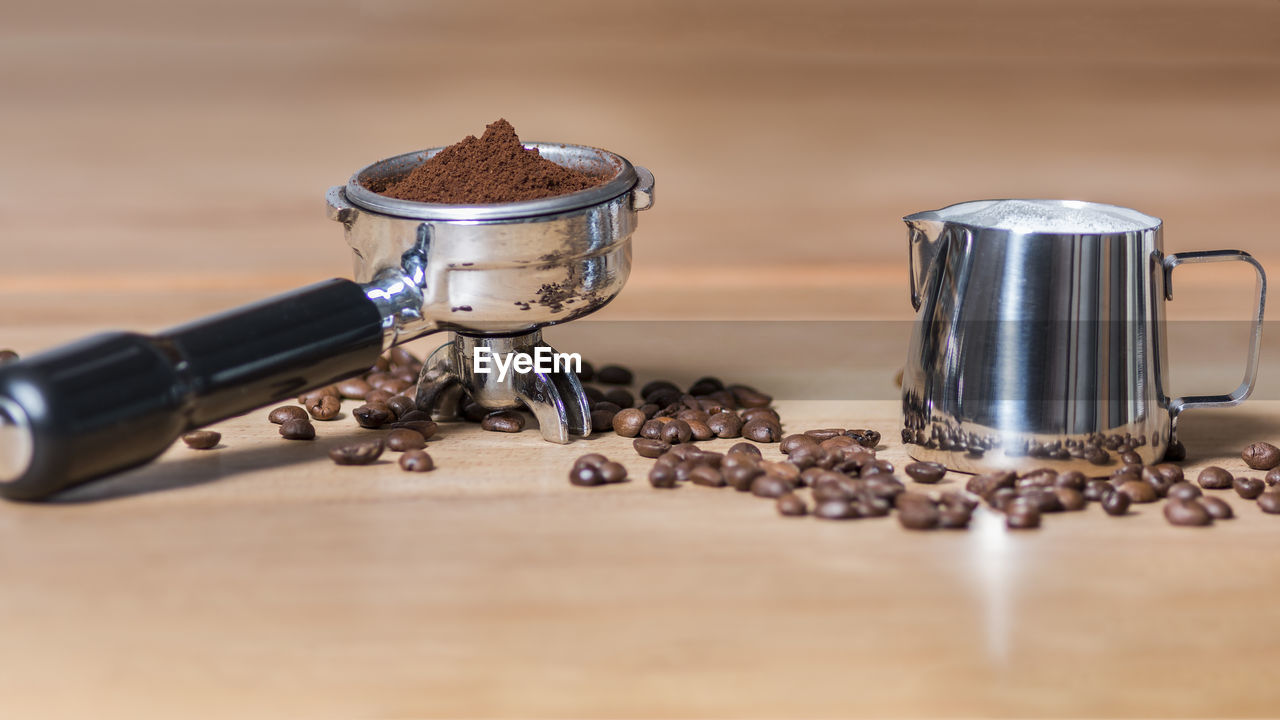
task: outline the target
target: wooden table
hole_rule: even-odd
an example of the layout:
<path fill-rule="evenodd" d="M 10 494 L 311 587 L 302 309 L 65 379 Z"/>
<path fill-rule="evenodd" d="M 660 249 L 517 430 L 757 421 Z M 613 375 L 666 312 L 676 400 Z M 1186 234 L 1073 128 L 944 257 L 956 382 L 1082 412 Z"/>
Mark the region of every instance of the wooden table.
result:
<path fill-rule="evenodd" d="M 901 214 L 979 196 L 1066 196 L 1120 202 L 1166 218 L 1169 250 L 1239 246 L 1280 268 L 1280 252 L 1266 239 L 1279 198 L 1280 56 L 1275 2 L 901 3 L 659 4 L 539 3 L 537 18 L 506 4 L 363 4 L 329 10 L 231 2 L 18 7 L 0 28 L 0 151 L 0 345 L 28 353 L 107 327 L 160 328 L 348 270 L 347 250 L 321 210 L 322 191 L 372 159 L 454 139 L 504 114 L 529 138 L 596 143 L 654 169 L 659 200 L 636 234 L 636 270 L 623 296 L 595 317 L 547 333 L 561 348 L 686 382 L 707 371 L 773 391 L 788 428 L 871 426 L 885 434 L 884 458 L 902 464 L 893 378 L 909 326 Z M 0 504 L 0 717 L 408 717 L 1257 716 L 1277 713 L 1280 520 L 1226 493 L 1239 518 L 1208 529 L 1170 528 L 1151 505 L 1118 520 L 1090 510 L 1049 517 L 1040 531 L 1012 534 L 984 510 L 968 533 L 907 533 L 892 519 L 840 523 L 778 517 L 771 503 L 723 489 L 652 490 L 628 441 L 608 435 L 562 447 L 543 443 L 533 429 L 510 437 L 453 425 L 430 444 L 439 470 L 410 476 L 388 462 L 367 468 L 337 468 L 323 456 L 325 447 L 361 433 L 348 418 L 320 426 L 316 443 L 286 443 L 259 411 L 222 424 L 223 446 L 207 453 L 174 447 L 159 463 L 42 505 Z M 1173 381 L 1188 392 L 1221 391 L 1238 381 L 1242 344 L 1249 275 L 1226 267 L 1187 269 L 1170 312 L 1174 324 Z M 1280 383 L 1266 350 L 1256 398 L 1241 408 L 1187 414 L 1188 474 L 1212 462 L 1239 472 L 1238 449 L 1255 438 L 1280 442 Z M 637 480 L 621 486 L 581 490 L 566 483 L 567 466 L 588 449 L 622 459 Z"/>

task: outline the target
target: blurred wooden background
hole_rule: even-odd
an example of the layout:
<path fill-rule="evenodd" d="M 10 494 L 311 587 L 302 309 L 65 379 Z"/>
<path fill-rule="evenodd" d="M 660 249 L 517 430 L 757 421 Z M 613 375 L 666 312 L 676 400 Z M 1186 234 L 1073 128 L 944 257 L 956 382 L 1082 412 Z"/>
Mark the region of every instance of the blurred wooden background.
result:
<path fill-rule="evenodd" d="M 350 270 L 340 227 L 324 219 L 323 192 L 377 158 L 455 141 L 503 115 L 527 138 L 605 146 L 655 171 L 658 206 L 640 217 L 632 282 L 597 319 L 909 320 L 902 214 L 973 198 L 1068 197 L 1128 205 L 1165 219 L 1167 250 L 1239 247 L 1280 268 L 1273 213 L 1280 204 L 1280 3 L 1273 0 L 893 0 L 753 2 L 336 2 L 74 0 L 6 5 L 0 16 L 0 345 L 26 353 L 106 327 L 158 328 Z M 46 507 L 0 505 L 2 708 L 19 715 L 244 715 L 242 700 L 266 715 L 678 715 L 691 716 L 1272 714 L 1277 698 L 1264 679 L 1275 662 L 1274 562 L 1244 549 L 1274 545 L 1275 525 L 1256 513 L 1202 537 L 1171 532 L 1153 512 L 1130 521 L 1066 517 L 1035 536 L 1008 537 L 989 516 L 971 536 L 910 536 L 891 526 L 787 525 L 766 506 L 693 491 L 671 499 L 636 483 L 611 495 L 571 491 L 561 473 L 581 447 L 550 448 L 528 432 L 491 453 L 491 439 L 461 435 L 440 445 L 440 470 L 419 484 L 388 467 L 351 479 L 301 448 L 282 448 L 254 415 L 224 427 L 229 448 L 196 458 L 176 448 L 163 463 L 124 478 L 118 501 Z M 792 361 L 799 343 L 732 354 L 725 371 L 760 351 L 781 370 L 768 386 L 864 372 L 884 399 L 902 347 L 890 328 L 876 346 L 848 337 L 838 353 Z M 1182 270 L 1172 318 L 1244 319 L 1253 280 L 1242 267 Z M 1193 463 L 1205 463 L 1243 439 L 1280 436 L 1266 405 L 1187 417 Z M 653 372 L 693 372 L 706 358 L 668 356 L 621 325 L 599 334 L 578 322 L 562 331 Z M 787 405 L 794 424 L 878 422 L 891 440 L 893 402 Z M 1239 377 L 1238 349 L 1201 341 L 1188 372 L 1222 390 Z"/>

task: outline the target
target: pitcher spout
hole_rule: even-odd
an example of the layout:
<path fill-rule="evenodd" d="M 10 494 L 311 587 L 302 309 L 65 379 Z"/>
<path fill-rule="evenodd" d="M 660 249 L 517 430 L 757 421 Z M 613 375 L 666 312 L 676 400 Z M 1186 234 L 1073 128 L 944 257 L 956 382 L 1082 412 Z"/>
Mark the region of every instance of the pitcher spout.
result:
<path fill-rule="evenodd" d="M 940 253 L 947 224 L 937 211 L 926 211 L 904 216 L 903 221 L 908 225 L 909 245 L 909 264 L 911 301 L 914 309 L 919 310 L 923 299 L 925 283 L 930 269 Z"/>

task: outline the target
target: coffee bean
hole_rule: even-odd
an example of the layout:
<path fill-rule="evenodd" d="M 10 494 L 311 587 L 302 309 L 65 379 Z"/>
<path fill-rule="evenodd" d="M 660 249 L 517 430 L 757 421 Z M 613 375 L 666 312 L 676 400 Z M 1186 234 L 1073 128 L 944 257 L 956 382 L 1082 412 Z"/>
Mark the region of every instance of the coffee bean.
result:
<path fill-rule="evenodd" d="M 437 423 L 429 420 L 412 420 L 393 423 L 389 426 L 394 429 L 404 429 L 413 431 L 421 435 L 424 441 L 429 440 L 435 435 L 439 427 Z"/>
<path fill-rule="evenodd" d="M 1083 492 L 1088 479 L 1081 471 L 1072 470 L 1058 474 L 1053 483 L 1058 487 L 1063 488 L 1067 488 Z"/>
<path fill-rule="evenodd" d="M 599 467 L 590 465 L 579 465 L 575 464 L 569 473 L 569 480 L 572 485 L 583 487 L 591 487 L 606 484 Z"/>
<path fill-rule="evenodd" d="M 971 521 L 972 515 L 972 511 L 961 507 L 949 506 L 945 506 L 939 509 L 939 520 L 938 527 L 941 529 L 967 529 Z"/>
<path fill-rule="evenodd" d="M 643 411 L 638 409 L 630 408 L 619 411 L 613 418 L 612 423 L 612 428 L 616 434 L 629 438 L 635 438 L 640 432 L 640 430 L 646 421 Z"/>
<path fill-rule="evenodd" d="M 1241 456 L 1244 461 L 1250 468 L 1258 470 L 1269 470 L 1280 464 L 1280 448 L 1265 442 L 1256 442 L 1249 445 L 1242 451 Z"/>
<path fill-rule="evenodd" d="M 762 457 L 762 453 L 758 447 L 750 443 L 744 442 L 739 442 L 730 447 L 726 452 L 726 455 L 741 454 L 749 456 L 758 459 Z"/>
<path fill-rule="evenodd" d="M 582 360 L 577 374 L 581 382 L 590 382 L 594 380 L 595 374 L 595 369 L 593 365 L 585 360 Z"/>
<path fill-rule="evenodd" d="M 743 422 L 734 412 L 723 411 L 710 416 L 707 422 L 708 426 L 717 437 L 724 438 L 736 438 L 741 436 Z"/>
<path fill-rule="evenodd" d="M 916 493 L 902 493 L 896 503 L 898 514 L 898 519 L 903 528 L 914 530 L 928 530 L 936 528 L 940 521 L 940 513 L 938 508 L 929 498 L 915 499 Z M 909 500 L 903 500 L 904 497 L 913 497 Z"/>
<path fill-rule="evenodd" d="M 1135 464 L 1140 465 L 1143 461 L 1142 457 L 1137 453 L 1131 451 L 1120 454 L 1120 461 L 1126 464 Z"/>
<path fill-rule="evenodd" d="M 1280 489 L 1270 489 L 1258 496 L 1257 503 L 1260 509 L 1264 512 L 1270 514 L 1280 514 Z"/>
<path fill-rule="evenodd" d="M 818 449 L 818 441 L 804 434 L 793 434 L 782 439 L 778 449 L 783 453 L 789 455 L 794 451 L 802 446 L 814 449 Z"/>
<path fill-rule="evenodd" d="M 917 483 L 928 484 L 934 484 L 942 480 L 947 472 L 947 468 L 939 463 L 918 461 L 907 464 L 904 468 L 904 472 Z"/>
<path fill-rule="evenodd" d="M 386 447 L 390 450 L 400 452 L 425 448 L 425 440 L 421 434 L 412 430 L 406 429 L 394 429 L 387 434 L 385 438 Z"/>
<path fill-rule="evenodd" d="M 572 467 L 587 467 L 598 468 L 606 462 L 608 462 L 608 458 L 604 455 L 600 453 L 587 453 L 577 458 Z"/>
<path fill-rule="evenodd" d="M 1117 487 L 1117 491 L 1127 495 L 1132 503 L 1150 503 L 1158 500 L 1159 496 L 1155 488 L 1147 482 L 1140 480 L 1126 480 Z"/>
<path fill-rule="evenodd" d="M 763 470 L 755 466 L 749 465 L 737 465 L 722 467 L 722 474 L 728 484 L 736 490 L 743 492 L 751 490 L 753 484 L 756 479 L 763 476 Z"/>
<path fill-rule="evenodd" d="M 517 433 L 523 430 L 525 423 L 523 415 L 515 411 L 503 410 L 488 414 L 481 422 L 480 426 L 482 430 L 507 433 Z"/>
<path fill-rule="evenodd" d="M 1163 497 L 1167 496 L 1169 489 L 1176 483 L 1162 474 L 1153 467 L 1144 467 L 1140 479 L 1150 485 L 1156 492 L 1158 497 Z"/>
<path fill-rule="evenodd" d="M 463 419 L 469 422 L 480 423 L 489 415 L 491 411 L 483 406 L 468 398 L 462 404 L 460 412 Z"/>
<path fill-rule="evenodd" d="M 716 437 L 714 433 L 705 422 L 695 420 L 687 421 L 690 428 L 693 440 L 698 441 L 703 441 L 710 440 Z"/>
<path fill-rule="evenodd" d="M 316 435 L 315 428 L 309 420 L 305 419 L 290 419 L 281 424 L 279 429 L 279 433 L 284 439 L 291 440 L 313 440 Z"/>
<path fill-rule="evenodd" d="M 336 447 L 329 451 L 330 458 L 338 465 L 365 465 L 373 463 L 383 454 L 384 444 L 380 438 L 372 441 L 367 441 Z"/>
<path fill-rule="evenodd" d="M 589 408 L 593 411 L 605 411 L 612 414 L 619 412 L 622 408 L 615 404 L 606 400 L 603 400 L 592 403 Z"/>
<path fill-rule="evenodd" d="M 1005 509 L 1006 515 L 1006 528 L 1015 530 L 1024 529 L 1034 529 L 1039 527 L 1041 522 L 1041 513 L 1036 506 L 1021 499 L 1016 499 L 1007 504 Z"/>
<path fill-rule="evenodd" d="M 776 507 L 780 515 L 793 517 L 807 515 L 808 508 L 804 500 L 795 494 L 788 492 L 778 497 L 776 503 Z"/>
<path fill-rule="evenodd" d="M 1165 451 L 1164 460 L 1171 462 L 1180 462 L 1186 459 L 1186 448 L 1177 438 L 1171 440 Z"/>
<path fill-rule="evenodd" d="M 288 405 L 275 408 L 269 413 L 268 418 L 269 422 L 279 425 L 290 419 L 299 420 L 309 420 L 309 415 L 306 410 L 301 407 L 294 405 Z"/>
<path fill-rule="evenodd" d="M 831 438 L 844 435 L 845 430 L 840 428 L 826 428 L 824 429 L 813 429 L 805 431 L 804 434 L 812 438 L 816 441 L 820 443 Z"/>
<path fill-rule="evenodd" d="M 1100 501 L 1105 493 L 1113 490 L 1109 484 L 1102 480 L 1094 479 L 1089 479 L 1086 482 L 1082 492 L 1087 501 Z"/>
<path fill-rule="evenodd" d="M 690 471 L 689 479 L 694 484 L 711 487 L 722 487 L 727 484 L 723 476 L 719 470 L 708 465 L 698 465 Z"/>
<path fill-rule="evenodd" d="M 1081 491 L 1065 487 L 1056 487 L 1054 491 L 1060 503 L 1061 508 L 1066 511 L 1077 511 L 1082 510 L 1086 507 L 1087 501 Z"/>
<path fill-rule="evenodd" d="M 687 422 L 680 420 L 671 420 L 662 427 L 659 437 L 662 441 L 672 444 L 687 443 L 692 439 L 692 430 Z"/>
<path fill-rule="evenodd" d="M 601 384 L 624 385 L 630 385 L 633 381 L 633 373 L 627 368 L 617 365 L 606 365 L 597 370 L 595 374 L 595 380 Z"/>
<path fill-rule="evenodd" d="M 780 424 L 781 420 L 777 412 L 769 406 L 743 409 L 739 414 L 744 423 L 759 419 L 767 420 L 775 424 Z"/>
<path fill-rule="evenodd" d="M 354 409 L 352 413 L 360 427 L 372 429 L 379 428 L 395 419 L 394 414 L 386 404 L 366 404 Z"/>
<path fill-rule="evenodd" d="M 1223 468 L 1215 466 L 1209 466 L 1200 472 L 1197 479 L 1200 486 L 1206 489 L 1226 489 L 1232 487 L 1233 481 L 1233 477 L 1231 473 Z"/>
<path fill-rule="evenodd" d="M 762 408 L 771 405 L 773 401 L 772 397 L 766 394 L 760 392 L 749 386 L 743 385 L 733 385 L 726 388 L 733 396 L 740 407 L 749 408 Z"/>
<path fill-rule="evenodd" d="M 845 520 L 859 518 L 860 514 L 850 501 L 843 499 L 827 499 L 817 503 L 814 510 L 814 516 L 821 519 L 836 520 Z"/>
<path fill-rule="evenodd" d="M 306 410 L 315 420 L 326 421 L 334 419 L 340 413 L 341 403 L 339 399 L 330 395 L 322 395 L 306 406 Z"/>
<path fill-rule="evenodd" d="M 1090 463 L 1099 466 L 1109 464 L 1112 459 L 1110 454 L 1105 450 L 1095 447 L 1090 447 L 1084 451 L 1083 458 Z"/>
<path fill-rule="evenodd" d="M 1185 477 L 1181 467 L 1172 463 L 1160 463 L 1152 466 L 1152 470 L 1164 478 L 1171 484 L 1184 481 Z"/>
<path fill-rule="evenodd" d="M 218 445 L 221 439 L 221 434 L 215 431 L 201 430 L 184 433 L 181 438 L 184 443 L 192 449 L 203 450 L 211 449 Z"/>
<path fill-rule="evenodd" d="M 0 365 L 16 361 L 20 359 L 18 353 L 9 349 L 0 350 Z"/>
<path fill-rule="evenodd" d="M 336 398 L 340 398 L 338 392 L 334 386 L 325 386 L 308 392 L 297 398 L 300 405 L 306 406 L 317 402 L 319 398 L 327 395 Z"/>
<path fill-rule="evenodd" d="M 678 487 L 677 476 L 674 466 L 666 464 L 656 463 L 650 470 L 648 477 L 651 484 L 654 488 L 667 489 Z"/>
<path fill-rule="evenodd" d="M 1200 488 L 1186 481 L 1181 481 L 1170 486 L 1167 493 L 1168 498 L 1186 501 L 1194 500 L 1202 495 Z"/>
<path fill-rule="evenodd" d="M 671 444 L 656 439 L 640 438 L 633 441 L 633 447 L 640 456 L 648 458 L 657 458 L 669 451 L 671 448 Z"/>
<path fill-rule="evenodd" d="M 1258 478 L 1242 477 L 1236 477 L 1233 481 L 1234 488 L 1238 495 L 1245 499 L 1256 499 L 1263 493 L 1266 488 L 1264 481 Z"/>
<path fill-rule="evenodd" d="M 754 495 L 767 498 L 775 498 L 792 491 L 792 485 L 787 481 L 775 476 L 766 474 L 758 477 L 752 482 L 751 491 Z"/>
<path fill-rule="evenodd" d="M 1008 505 L 1019 498 L 1017 491 L 1011 488 L 1000 488 L 995 491 L 986 497 L 989 506 L 1003 512 Z"/>
<path fill-rule="evenodd" d="M 758 465 L 766 474 L 784 480 L 790 485 L 795 485 L 799 483 L 799 479 L 800 473 L 798 468 L 792 463 L 786 461 L 782 462 L 763 461 Z"/>
<path fill-rule="evenodd" d="M 597 388 L 589 386 L 584 386 L 584 393 L 587 398 L 589 407 L 599 402 L 605 401 L 604 393 Z"/>
<path fill-rule="evenodd" d="M 1115 516 L 1120 516 L 1126 514 L 1131 503 L 1129 495 L 1108 486 L 1101 498 L 1101 504 L 1103 509 L 1108 515 Z"/>
<path fill-rule="evenodd" d="M 647 383 L 641 388 L 640 395 L 647 401 L 652 401 L 650 397 L 660 392 L 669 393 L 674 392 L 678 396 L 682 394 L 679 387 L 670 381 L 662 380 L 655 380 Z"/>
<path fill-rule="evenodd" d="M 1207 497 L 1199 497 L 1196 501 L 1216 520 L 1233 519 L 1234 513 L 1230 505 L 1218 497 Z"/>
<path fill-rule="evenodd" d="M 1213 518 L 1205 507 L 1197 502 L 1174 499 L 1170 499 L 1164 506 L 1163 513 L 1170 524 L 1177 526 L 1206 526 L 1212 524 Z"/>
<path fill-rule="evenodd" d="M 1064 511 L 1064 507 L 1056 491 L 1050 488 L 1029 488 L 1020 493 L 1021 500 L 1034 505 L 1042 513 L 1051 513 Z"/>
<path fill-rule="evenodd" d="M 1265 475 L 1264 480 L 1267 486 L 1273 487 L 1280 483 L 1280 467 L 1271 470 Z"/>
<path fill-rule="evenodd" d="M 408 472 L 426 472 L 434 469 L 434 462 L 430 455 L 424 450 L 418 449 L 405 452 L 400 458 L 398 462 L 401 469 Z"/>
<path fill-rule="evenodd" d="M 604 400 L 617 405 L 620 409 L 625 408 L 632 408 L 635 404 L 635 397 L 627 389 L 620 388 L 613 388 L 604 393 Z"/>
<path fill-rule="evenodd" d="M 393 377 L 385 380 L 375 387 L 379 389 L 384 390 L 393 394 L 397 394 L 406 390 L 412 385 L 412 381 L 408 381 L 397 377 Z"/>
<path fill-rule="evenodd" d="M 742 436 L 750 440 L 763 443 L 770 443 L 779 441 L 782 433 L 781 429 L 778 425 L 768 421 L 756 419 L 746 422 L 742 428 Z"/>
<path fill-rule="evenodd" d="M 353 378 L 339 382 L 335 387 L 339 394 L 345 398 L 355 400 L 363 400 L 366 395 L 373 390 L 370 384 L 359 378 Z"/>
<path fill-rule="evenodd" d="M 385 404 L 395 414 L 397 418 L 403 418 L 412 412 L 417 411 L 416 405 L 413 399 L 403 395 L 395 395 L 388 399 Z"/>
<path fill-rule="evenodd" d="M 386 404 L 394 395 L 388 391 L 375 389 L 366 394 L 363 398 L 364 403 L 369 405 L 382 404 Z"/>
<path fill-rule="evenodd" d="M 627 471 L 625 467 L 619 463 L 612 461 L 605 461 L 597 467 L 603 482 L 610 484 L 624 482 L 627 478 Z"/>
<path fill-rule="evenodd" d="M 390 363 L 398 365 L 421 365 L 420 360 L 405 348 L 397 346 L 390 349 L 386 355 Z"/>
<path fill-rule="evenodd" d="M 850 429 L 845 431 L 844 435 L 853 439 L 860 445 L 869 449 L 873 449 L 878 446 L 882 435 L 877 431 L 866 429 Z"/>
<path fill-rule="evenodd" d="M 607 409 L 591 410 L 590 417 L 591 433 L 598 433 L 607 432 L 613 429 L 613 422 L 617 413 Z"/>

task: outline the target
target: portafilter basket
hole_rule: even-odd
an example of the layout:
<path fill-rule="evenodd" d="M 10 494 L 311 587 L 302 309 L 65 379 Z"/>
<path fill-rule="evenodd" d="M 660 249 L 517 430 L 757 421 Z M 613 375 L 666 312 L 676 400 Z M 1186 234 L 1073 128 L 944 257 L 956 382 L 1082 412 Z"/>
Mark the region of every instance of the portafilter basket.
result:
<path fill-rule="evenodd" d="M 443 148 L 405 154 L 369 165 L 326 195 L 331 217 L 343 224 L 354 256 L 355 280 L 332 279 L 154 335 L 120 332 L 101 334 L 0 367 L 0 495 L 12 500 L 31 500 L 153 460 L 184 433 L 364 372 L 388 349 L 433 332 L 451 331 L 455 337 L 425 363 L 417 397 L 419 407 L 448 415 L 463 391 L 486 408 L 528 407 L 537 415 L 544 438 L 560 442 L 589 431 L 587 400 L 574 373 L 510 373 L 504 381 L 471 372 L 469 360 L 478 346 L 497 352 L 528 351 L 541 345 L 540 328 L 582 317 L 609 302 L 622 289 L 629 272 L 636 213 L 653 205 L 653 174 L 608 151 L 576 145 L 525 143 L 556 163 L 609 178 L 596 187 L 552 198 L 490 205 L 443 205 L 399 200 L 371 191 L 368 184 L 405 174 Z"/>

